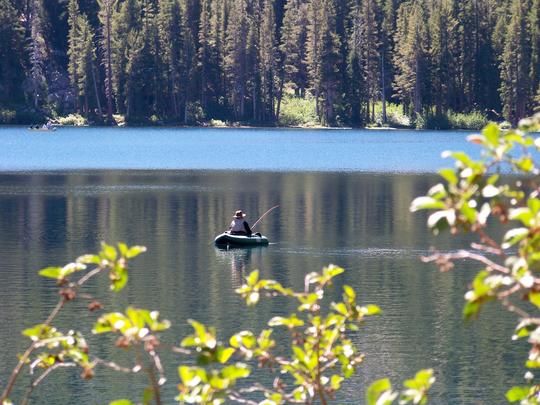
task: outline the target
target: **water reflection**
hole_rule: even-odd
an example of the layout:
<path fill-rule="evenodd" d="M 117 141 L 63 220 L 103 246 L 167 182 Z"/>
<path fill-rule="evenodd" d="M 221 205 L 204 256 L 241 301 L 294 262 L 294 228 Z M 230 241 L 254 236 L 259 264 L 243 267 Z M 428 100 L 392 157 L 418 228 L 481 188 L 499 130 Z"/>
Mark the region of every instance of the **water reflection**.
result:
<path fill-rule="evenodd" d="M 504 387 L 521 381 L 521 360 L 526 344 L 517 353 L 511 340 L 513 319 L 494 307 L 485 312 L 483 321 L 465 328 L 461 318 L 462 299 L 471 274 L 464 271 L 441 275 L 417 259 L 434 244 L 445 250 L 462 246 L 465 241 L 435 240 L 425 232 L 425 216 L 408 214 L 410 200 L 425 192 L 434 181 L 431 176 L 343 173 L 133 172 L 102 171 L 104 172 L 0 175 L 0 294 L 2 301 L 0 324 L 10 326 L 0 329 L 0 381 L 5 381 L 7 370 L 12 367 L 25 343 L 18 331 L 43 320 L 58 299 L 54 284 L 35 275 L 38 269 L 67 262 L 81 254 L 98 250 L 100 240 L 145 244 L 149 252 L 133 263 L 128 288 L 119 295 L 109 295 L 105 280 L 91 285 L 89 293 L 99 293 L 107 311 L 120 310 L 129 304 L 157 310 L 174 325 L 164 338 L 175 343 L 190 330 L 185 319 L 196 319 L 217 327 L 225 338 L 238 329 L 260 330 L 271 317 L 295 310 L 293 303 L 266 300 L 254 309 L 248 309 L 234 292 L 245 275 L 257 267 L 262 277 L 275 279 L 284 285 L 302 289 L 304 274 L 318 270 L 331 262 L 348 269 L 328 298 L 338 299 L 340 286 L 345 283 L 357 288 L 362 303 L 378 303 L 385 314 L 369 322 L 354 339 L 367 356 L 359 374 L 345 388 L 347 394 L 339 403 L 361 404 L 366 384 L 387 375 L 397 384 L 422 367 L 436 368 L 438 381 L 432 393 L 433 403 L 456 404 L 490 404 L 503 402 Z M 91 383 L 78 381 L 77 371 L 67 370 L 35 393 L 47 403 L 70 403 L 101 404 L 126 396 L 136 400 L 144 388 L 143 378 L 102 372 Z M 273 242 L 268 248 L 217 250 L 212 242 L 230 220 L 230 215 L 240 206 L 254 219 L 276 204 L 282 206 L 256 227 Z M 95 350 L 104 357 L 119 356 L 113 345 L 89 332 L 96 315 L 80 309 L 72 315 L 68 312 L 57 321 L 60 328 L 84 323 L 82 330 Z M 168 358 L 169 381 L 175 382 L 177 360 Z M 165 395 L 172 404 L 175 388 L 172 382 Z"/>
<path fill-rule="evenodd" d="M 230 265 L 230 270 L 231 284 L 235 289 L 241 286 L 245 278 L 253 269 L 257 269 L 261 270 L 263 267 L 263 256 L 264 252 L 267 248 L 266 246 L 250 247 L 236 247 L 227 246 L 223 247 L 216 247 L 215 250 L 217 261 Z"/>

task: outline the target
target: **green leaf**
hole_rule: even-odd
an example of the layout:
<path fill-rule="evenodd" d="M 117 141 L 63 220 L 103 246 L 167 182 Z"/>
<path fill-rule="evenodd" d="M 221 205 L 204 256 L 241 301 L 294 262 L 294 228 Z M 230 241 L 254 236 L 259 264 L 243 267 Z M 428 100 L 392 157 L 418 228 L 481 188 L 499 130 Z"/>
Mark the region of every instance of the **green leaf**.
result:
<path fill-rule="evenodd" d="M 468 222 L 472 224 L 476 222 L 477 214 L 476 210 L 470 206 L 466 201 L 462 206 L 461 209 L 461 213 L 464 215 Z"/>
<path fill-rule="evenodd" d="M 487 184 L 482 190 L 482 196 L 485 198 L 492 198 L 500 194 L 501 190 L 497 187 L 491 184 Z"/>
<path fill-rule="evenodd" d="M 502 245 L 503 249 L 506 249 L 514 245 L 522 240 L 526 238 L 529 233 L 529 229 L 527 228 L 515 228 L 510 230 L 505 234 L 504 238 L 504 242 Z"/>
<path fill-rule="evenodd" d="M 483 129 L 482 133 L 490 145 L 495 147 L 499 145 L 500 131 L 500 129 L 498 125 L 494 123 L 490 123 Z"/>
<path fill-rule="evenodd" d="M 144 246 L 134 246 L 130 248 L 129 248 L 125 256 L 129 259 L 133 258 L 147 251 L 147 248 Z"/>
<path fill-rule="evenodd" d="M 235 348 L 227 348 L 219 347 L 216 353 L 216 358 L 221 364 L 225 364 L 235 352 Z"/>
<path fill-rule="evenodd" d="M 297 318 L 296 314 L 292 314 L 291 316 L 287 318 L 283 317 L 275 317 L 271 319 L 268 323 L 269 326 L 285 326 L 289 328 L 293 328 L 304 325 L 304 321 L 298 318 Z"/>
<path fill-rule="evenodd" d="M 446 151 L 442 153 L 442 158 L 452 157 L 466 166 L 470 166 L 474 164 L 474 163 L 471 159 L 466 153 L 462 152 L 452 152 Z"/>
<path fill-rule="evenodd" d="M 521 221 L 524 225 L 528 227 L 531 226 L 534 219 L 534 215 L 532 210 L 529 208 L 525 207 L 522 207 L 518 208 L 509 210 L 509 219 L 513 220 L 517 220 Z"/>
<path fill-rule="evenodd" d="M 338 302 L 340 303 L 333 303 L 332 305 L 332 309 L 337 312 L 345 316 L 347 316 L 349 311 L 348 312 L 347 306 L 342 302 Z"/>
<path fill-rule="evenodd" d="M 250 286 L 254 286 L 257 282 L 259 279 L 259 271 L 257 270 L 255 270 L 249 274 L 246 279 L 248 285 Z"/>
<path fill-rule="evenodd" d="M 367 405 L 390 405 L 397 396 L 397 394 L 391 392 L 392 387 L 389 379 L 385 378 L 376 381 L 370 385 L 367 391 L 366 395 L 366 399 Z"/>
<path fill-rule="evenodd" d="M 228 366 L 224 368 L 223 367 L 222 374 L 225 378 L 228 378 L 234 380 L 241 378 L 245 378 L 249 376 L 251 372 L 248 366 L 242 363 L 238 363 L 235 365 Z"/>
<path fill-rule="evenodd" d="M 409 209 L 412 213 L 420 210 L 429 209 L 444 209 L 445 207 L 444 203 L 431 197 L 424 196 L 422 197 L 417 197 L 411 204 Z"/>
<path fill-rule="evenodd" d="M 540 293 L 538 292 L 530 292 L 529 295 L 529 301 L 536 306 L 538 307 L 536 308 L 540 308 Z"/>
<path fill-rule="evenodd" d="M 454 210 L 444 210 L 442 211 L 438 211 L 432 214 L 428 217 L 428 221 L 427 223 L 429 228 L 436 229 L 441 229 L 449 225 L 453 226 L 456 218 Z"/>
<path fill-rule="evenodd" d="M 101 243 L 102 250 L 100 254 L 100 255 L 106 259 L 110 261 L 115 261 L 117 257 L 117 252 L 115 248 L 103 242 Z"/>
<path fill-rule="evenodd" d="M 134 403 L 129 400 L 125 399 L 119 399 L 121 400 L 116 400 L 112 402 L 109 403 L 109 405 L 135 405 Z"/>
<path fill-rule="evenodd" d="M 515 402 L 520 401 L 526 399 L 529 395 L 530 391 L 530 387 L 524 386 L 515 386 L 506 392 L 506 397 L 509 402 Z"/>
<path fill-rule="evenodd" d="M 60 267 L 48 267 L 41 270 L 40 270 L 38 274 L 44 277 L 46 277 L 56 279 L 62 278 L 61 276 L 62 272 L 62 268 Z"/>
<path fill-rule="evenodd" d="M 370 304 L 370 305 L 365 306 L 361 307 L 361 312 L 366 315 L 376 315 L 381 313 L 382 312 L 380 308 L 378 306 Z"/>
<path fill-rule="evenodd" d="M 332 389 L 336 391 L 340 389 L 341 383 L 344 379 L 342 376 L 338 375 L 332 375 L 330 381 L 330 385 Z"/>
<path fill-rule="evenodd" d="M 534 163 L 531 158 L 527 157 L 524 157 L 516 161 L 516 166 L 523 171 L 527 173 L 531 172 L 534 168 Z"/>
<path fill-rule="evenodd" d="M 98 255 L 86 254 L 88 255 L 83 255 L 78 258 L 77 259 L 76 261 L 80 263 L 87 264 L 100 264 L 101 260 L 99 256 Z"/>
<path fill-rule="evenodd" d="M 456 174 L 454 169 L 448 168 L 443 169 L 439 170 L 439 174 L 450 184 L 453 185 L 457 185 L 458 181 L 458 178 Z"/>

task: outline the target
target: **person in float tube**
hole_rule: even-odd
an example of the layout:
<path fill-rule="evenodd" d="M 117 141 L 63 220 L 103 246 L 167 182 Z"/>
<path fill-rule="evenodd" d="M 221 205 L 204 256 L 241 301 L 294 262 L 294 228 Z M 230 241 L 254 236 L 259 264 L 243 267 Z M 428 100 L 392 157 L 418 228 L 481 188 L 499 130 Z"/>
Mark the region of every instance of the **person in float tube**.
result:
<path fill-rule="evenodd" d="M 246 214 L 242 212 L 244 211 L 238 210 L 233 217 L 233 220 L 230 225 L 229 232 L 232 235 L 242 235 L 251 237 L 252 233 L 251 229 L 248 223 L 244 219 L 246 216 Z"/>

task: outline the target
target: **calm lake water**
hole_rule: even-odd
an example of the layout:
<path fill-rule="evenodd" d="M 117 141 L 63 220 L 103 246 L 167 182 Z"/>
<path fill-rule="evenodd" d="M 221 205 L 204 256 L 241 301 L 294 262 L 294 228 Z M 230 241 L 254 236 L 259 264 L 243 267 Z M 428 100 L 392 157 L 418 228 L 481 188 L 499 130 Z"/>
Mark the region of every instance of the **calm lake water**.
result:
<path fill-rule="evenodd" d="M 466 148 L 464 133 L 333 131 L 118 129 L 63 129 L 51 135 L 12 128 L 0 131 L 0 226 L 0 343 L 0 381 L 4 381 L 26 343 L 19 331 L 43 320 L 58 300 L 55 284 L 36 275 L 41 267 L 64 264 L 83 253 L 96 251 L 101 240 L 147 245 L 148 252 L 133 261 L 128 286 L 120 295 L 108 293 L 106 279 L 92 283 L 88 291 L 99 294 L 108 311 L 123 310 L 128 304 L 160 311 L 173 325 L 163 339 L 177 344 L 190 330 L 185 319 L 192 318 L 216 326 L 224 338 L 240 329 L 260 330 L 271 317 L 294 309 L 290 304 L 267 300 L 254 309 L 247 309 L 233 291 L 251 269 L 260 268 L 263 277 L 274 278 L 286 285 L 301 288 L 304 275 L 333 262 L 348 269 L 336 284 L 350 284 L 357 290 L 362 303 L 378 303 L 384 314 L 371 319 L 353 338 L 367 357 L 358 374 L 346 384 L 343 395 L 334 403 L 363 404 L 366 385 L 387 375 L 397 387 L 421 368 L 434 367 L 437 379 L 431 395 L 431 404 L 503 404 L 505 388 L 522 380 L 525 345 L 517 351 L 510 339 L 515 320 L 495 305 L 484 312 L 480 321 L 467 325 L 462 320 L 463 295 L 475 269 L 465 266 L 450 274 L 441 274 L 418 259 L 434 245 L 445 251 L 461 247 L 466 241 L 435 238 L 425 232 L 425 215 L 408 213 L 409 203 L 438 180 L 431 172 L 440 165 L 440 150 Z M 143 376 L 128 376 L 99 369 L 94 381 L 81 381 L 76 370 L 61 370 L 35 393 L 35 404 L 105 404 L 116 398 L 140 399 L 145 383 Z M 263 221 L 259 228 L 272 242 L 268 248 L 224 251 L 214 248 L 212 238 L 227 226 L 235 209 L 244 209 L 252 221 L 276 203 L 282 206 Z M 89 337 L 91 348 L 104 357 L 130 364 L 109 338 L 91 336 L 90 327 L 96 316 L 75 305 L 72 313 L 64 313 L 56 323 L 61 328 L 78 327 Z M 168 382 L 165 392 L 168 404 L 175 401 L 178 359 L 166 359 Z M 131 168 L 176 170 L 111 170 Z M 338 290 L 329 293 L 338 299 Z"/>

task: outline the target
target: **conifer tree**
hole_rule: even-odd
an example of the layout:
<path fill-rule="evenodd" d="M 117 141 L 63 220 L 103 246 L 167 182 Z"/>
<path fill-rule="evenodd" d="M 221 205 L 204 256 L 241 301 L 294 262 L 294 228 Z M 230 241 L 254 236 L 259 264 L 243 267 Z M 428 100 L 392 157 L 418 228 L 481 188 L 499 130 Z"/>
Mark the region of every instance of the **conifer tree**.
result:
<path fill-rule="evenodd" d="M 181 9 L 178 0 L 162 0 L 159 4 L 158 23 L 160 48 L 161 50 L 161 61 L 164 66 L 164 80 L 167 85 L 164 97 L 169 107 L 167 112 L 171 115 L 175 121 L 182 121 L 181 111 L 183 111 L 181 93 L 183 90 L 184 86 L 181 82 L 183 67 L 182 55 L 183 49 L 183 27 Z"/>
<path fill-rule="evenodd" d="M 277 102 L 276 119 L 279 119 L 281 102 L 285 85 L 292 86 L 297 97 L 305 97 L 305 92 L 308 85 L 307 58 L 306 50 L 307 38 L 307 25 L 308 8 L 307 3 L 303 0 L 288 0 L 285 6 L 284 16 L 281 29 L 281 42 L 279 46 L 280 56 L 278 69 L 279 71 L 279 86 L 277 98 Z"/>
<path fill-rule="evenodd" d="M 274 123 L 276 111 L 274 103 L 276 95 L 277 53 L 276 24 L 275 18 L 274 5 L 272 0 L 264 0 L 262 11 L 259 44 L 259 54 L 261 74 L 261 93 L 263 107 L 261 113 L 261 121 L 265 123 Z"/>
<path fill-rule="evenodd" d="M 47 57 L 47 50 L 42 27 L 42 6 L 40 0 L 32 0 L 30 4 L 31 11 L 30 14 L 30 35 L 28 47 L 30 69 L 27 81 L 28 84 L 27 89 L 32 98 L 34 108 L 38 108 L 46 101 L 48 93 L 48 87 L 44 69 L 44 64 Z"/>
<path fill-rule="evenodd" d="M 231 106 L 233 110 L 234 119 L 239 120 L 245 118 L 245 106 L 247 87 L 246 79 L 247 75 L 246 66 L 247 58 L 246 49 L 248 32 L 247 7 L 246 0 L 235 0 L 232 5 L 227 29 L 225 49 L 225 55 L 223 63 L 223 68 L 227 78 L 227 95 Z"/>
<path fill-rule="evenodd" d="M 126 86 L 127 76 L 127 65 L 132 46 L 128 40 L 134 31 L 139 31 L 141 27 L 141 6 L 139 0 L 124 0 L 120 5 L 119 10 L 115 10 L 113 14 L 112 25 L 112 42 L 113 46 L 112 53 L 112 79 L 117 111 L 122 114 L 126 114 L 126 97 L 127 91 Z"/>
<path fill-rule="evenodd" d="M 429 22 L 430 51 L 429 55 L 430 61 L 430 88 L 432 95 L 432 101 L 435 107 L 435 111 L 437 115 L 443 114 L 452 106 L 452 102 L 455 98 L 455 93 L 454 84 L 456 72 L 455 48 L 452 42 L 452 31 L 456 29 L 457 23 L 452 12 L 452 2 L 447 0 L 443 0 L 431 4 Z"/>
<path fill-rule="evenodd" d="M 76 48 L 78 52 L 77 58 L 75 65 L 77 69 L 75 76 L 77 78 L 78 94 L 84 99 L 83 110 L 87 118 L 90 115 L 95 107 L 98 117 L 102 117 L 101 105 L 97 86 L 96 71 L 96 58 L 94 38 L 95 35 L 86 15 L 79 15 L 76 22 L 77 26 L 78 35 Z M 92 101 L 92 94 L 93 96 L 93 104 Z"/>
<path fill-rule="evenodd" d="M 528 21 L 531 51 L 530 64 L 530 71 L 531 85 L 532 89 L 538 89 L 540 92 L 540 0 L 532 0 L 528 15 Z M 540 100 L 536 102 L 540 104 Z"/>
<path fill-rule="evenodd" d="M 113 81 L 112 58 L 112 27 L 113 11 L 116 0 L 98 0 L 99 8 L 100 8 L 98 16 L 101 24 L 101 43 L 102 61 L 105 71 L 105 94 L 107 101 L 107 119 L 108 123 L 113 123 Z"/>
<path fill-rule="evenodd" d="M 400 46 L 398 46 L 394 56 L 394 61 L 397 72 L 395 78 L 394 85 L 397 95 L 403 104 L 405 109 L 411 116 L 415 117 L 421 114 L 424 107 L 424 100 L 426 93 L 425 86 L 426 78 L 426 61 L 427 37 L 425 16 L 425 12 L 423 6 L 420 2 L 413 2 L 411 3 L 403 3 L 400 7 L 398 14 L 396 37 L 396 42 L 399 42 Z"/>
<path fill-rule="evenodd" d="M 24 56 L 24 29 L 20 23 L 16 10 L 9 0 L 0 0 L 0 103 L 6 103 L 17 101 L 21 101 L 21 89 L 23 68 Z"/>
<path fill-rule="evenodd" d="M 501 95 L 504 117 L 515 125 L 519 119 L 525 117 L 528 113 L 527 109 L 532 93 L 530 75 L 530 62 L 531 52 L 529 39 L 527 29 L 527 24 L 526 11 L 527 3 L 520 0 L 513 0 L 511 11 L 511 17 L 506 36 L 503 50 L 501 66 Z"/>
<path fill-rule="evenodd" d="M 310 86 L 315 97 L 317 114 L 321 120 L 330 125 L 335 124 L 335 106 L 338 96 L 340 49 L 339 37 L 336 32 L 336 19 L 334 0 L 309 0 L 309 14 L 307 52 L 307 61 L 310 78 Z"/>
<path fill-rule="evenodd" d="M 156 113 L 156 97 L 157 93 L 156 80 L 157 68 L 155 64 L 155 57 L 156 53 L 155 42 L 155 38 L 157 34 L 157 29 L 155 15 L 155 11 L 152 3 L 148 1 L 142 7 L 141 29 L 130 32 L 128 40 L 132 47 L 126 68 L 127 74 L 127 79 L 126 86 L 127 90 L 126 97 L 126 121 L 131 122 L 144 122 Z"/>
<path fill-rule="evenodd" d="M 79 27 L 78 20 L 80 12 L 79 12 L 78 0 L 69 0 L 68 7 L 68 23 L 69 27 L 68 38 L 68 45 L 67 54 L 69 59 L 68 62 L 68 71 L 75 101 L 75 108 L 78 113 L 80 110 L 79 100 L 80 96 L 79 92 L 78 67 L 78 61 L 80 53 L 79 40 Z"/>

